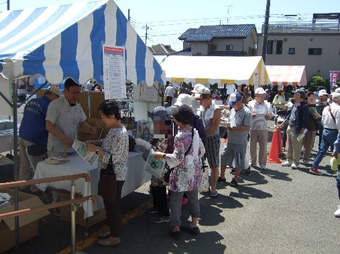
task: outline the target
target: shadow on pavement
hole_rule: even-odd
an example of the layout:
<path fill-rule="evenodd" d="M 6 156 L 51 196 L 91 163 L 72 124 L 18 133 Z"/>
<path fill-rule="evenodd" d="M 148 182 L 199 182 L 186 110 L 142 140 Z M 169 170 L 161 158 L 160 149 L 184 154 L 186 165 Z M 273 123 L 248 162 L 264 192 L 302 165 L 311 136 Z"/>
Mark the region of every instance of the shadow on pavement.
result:
<path fill-rule="evenodd" d="M 232 197 L 242 198 L 244 199 L 255 198 L 260 199 L 271 198 L 272 196 L 271 194 L 260 190 L 255 188 L 250 187 L 251 185 L 246 184 L 244 185 L 239 185 L 236 189 L 235 187 L 235 192 L 231 192 L 230 195 Z"/>
<path fill-rule="evenodd" d="M 266 175 L 273 179 L 281 180 L 286 181 L 292 181 L 292 178 L 290 178 L 288 173 L 282 172 L 276 170 L 272 170 L 269 168 L 266 169 L 261 171 L 260 170 L 261 174 Z M 290 169 L 289 167 L 288 169 Z"/>

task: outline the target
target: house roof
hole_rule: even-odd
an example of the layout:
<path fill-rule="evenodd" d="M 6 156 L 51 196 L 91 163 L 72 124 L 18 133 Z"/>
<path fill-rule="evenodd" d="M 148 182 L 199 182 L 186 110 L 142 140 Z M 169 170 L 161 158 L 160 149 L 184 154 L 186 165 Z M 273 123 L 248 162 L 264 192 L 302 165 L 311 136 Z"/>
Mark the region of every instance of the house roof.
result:
<path fill-rule="evenodd" d="M 176 52 L 175 50 L 171 49 L 171 46 L 170 45 L 158 44 L 157 45 L 153 45 L 150 47 L 149 48 L 154 55 L 168 55 Z"/>
<path fill-rule="evenodd" d="M 246 38 L 254 29 L 256 33 L 256 28 L 254 24 L 244 24 L 242 25 L 219 25 L 205 26 L 201 26 L 198 28 L 191 28 L 184 32 L 179 38 L 180 40 L 184 40 L 188 42 L 193 41 L 209 41 L 215 38 Z"/>

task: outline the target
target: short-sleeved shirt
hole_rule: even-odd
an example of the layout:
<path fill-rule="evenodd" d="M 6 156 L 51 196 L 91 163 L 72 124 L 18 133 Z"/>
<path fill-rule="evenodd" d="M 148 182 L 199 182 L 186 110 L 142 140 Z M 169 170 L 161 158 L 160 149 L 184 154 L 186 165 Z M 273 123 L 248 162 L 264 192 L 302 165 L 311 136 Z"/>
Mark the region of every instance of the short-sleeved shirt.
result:
<path fill-rule="evenodd" d="M 165 95 L 170 97 L 174 97 L 175 91 L 175 90 L 172 86 L 168 86 L 165 91 Z"/>
<path fill-rule="evenodd" d="M 72 107 L 64 96 L 63 96 L 51 102 L 49 106 L 47 111 L 46 120 L 50 121 L 55 127 L 65 135 L 73 139 L 76 139 L 78 134 L 77 129 L 78 125 L 86 120 L 86 116 L 80 104 L 73 105 Z M 49 133 L 48 139 L 48 143 L 47 147 L 48 151 L 60 152 L 64 152 L 64 142 L 57 137 Z M 68 147 L 66 152 L 75 152 L 72 148 Z"/>
<path fill-rule="evenodd" d="M 221 110 L 220 107 L 213 102 L 209 108 L 208 109 L 204 109 L 201 105 L 200 110 L 198 115 L 199 115 L 203 122 L 203 125 L 205 129 L 209 128 L 213 124 L 213 120 L 214 114 L 216 110 Z M 206 133 L 206 136 L 209 137 L 219 135 L 219 128 L 216 128 L 215 130 L 209 133 Z"/>
<path fill-rule="evenodd" d="M 42 145 L 47 147 L 48 132 L 46 129 L 45 119 L 47 110 L 50 103 L 49 97 L 43 96 L 42 97 L 30 100 L 26 105 L 24 111 L 23 118 L 20 127 L 19 132 L 19 136 L 23 139 L 32 143 Z"/>
<path fill-rule="evenodd" d="M 269 113 L 272 113 L 273 115 L 273 111 L 270 103 L 266 101 L 265 101 L 261 104 L 260 104 L 255 100 L 248 102 L 248 106 L 251 112 L 252 113 L 256 113 L 256 117 L 252 119 L 252 123 L 251 130 L 268 130 L 268 122 L 265 118 L 265 115 Z"/>
<path fill-rule="evenodd" d="M 237 111 L 233 108 L 230 113 L 230 123 L 232 127 L 239 126 L 251 126 L 252 122 L 252 115 L 249 109 L 245 106 L 242 106 L 244 107 Z M 248 134 L 248 132 L 244 131 L 232 131 L 232 132 L 228 130 L 228 143 L 235 144 L 243 144 L 247 142 Z"/>

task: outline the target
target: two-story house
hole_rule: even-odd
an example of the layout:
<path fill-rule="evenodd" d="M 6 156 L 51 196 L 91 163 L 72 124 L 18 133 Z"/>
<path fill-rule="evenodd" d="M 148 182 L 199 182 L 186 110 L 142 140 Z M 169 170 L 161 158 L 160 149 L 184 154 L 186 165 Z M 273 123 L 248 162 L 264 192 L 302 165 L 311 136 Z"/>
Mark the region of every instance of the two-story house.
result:
<path fill-rule="evenodd" d="M 204 56 L 252 56 L 256 55 L 257 33 L 255 25 L 251 24 L 247 24 L 243 25 L 219 25 L 201 26 L 198 28 L 191 28 L 184 32 L 179 38 L 179 40 L 183 40 L 183 50 L 186 55 L 191 55 L 195 56 L 199 55 Z"/>

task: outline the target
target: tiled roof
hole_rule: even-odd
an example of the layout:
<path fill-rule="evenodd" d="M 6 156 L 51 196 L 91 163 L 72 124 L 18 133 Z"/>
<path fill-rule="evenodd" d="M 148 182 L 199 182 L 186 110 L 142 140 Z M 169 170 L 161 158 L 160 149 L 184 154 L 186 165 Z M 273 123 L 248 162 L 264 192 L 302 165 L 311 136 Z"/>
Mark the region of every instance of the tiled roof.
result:
<path fill-rule="evenodd" d="M 201 26 L 197 29 L 193 28 L 190 28 L 179 37 L 180 40 L 184 40 L 188 42 L 193 41 L 209 41 L 215 38 L 246 38 L 254 29 L 256 33 L 256 27 L 252 24 L 246 24 L 244 25 L 221 25 L 205 26 Z"/>
<path fill-rule="evenodd" d="M 166 55 L 171 54 L 177 51 L 174 51 L 176 50 L 171 49 L 170 45 L 158 44 L 157 45 L 153 45 L 150 47 L 149 48 L 155 56 L 156 55 Z"/>

